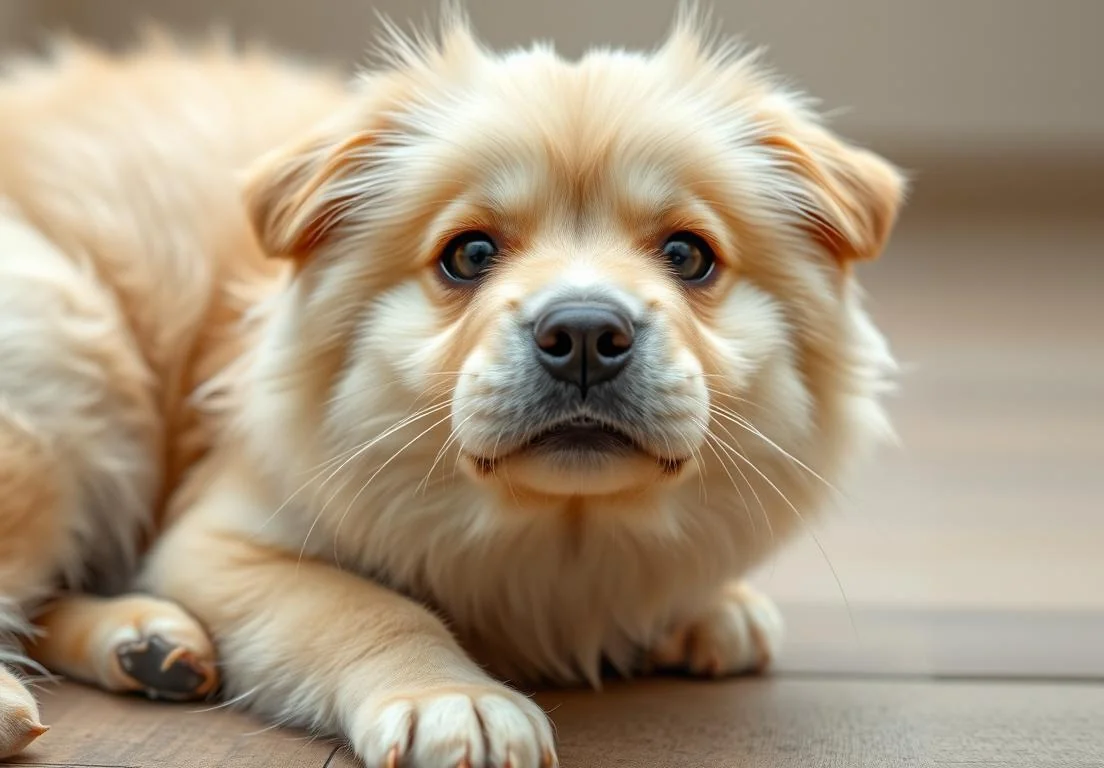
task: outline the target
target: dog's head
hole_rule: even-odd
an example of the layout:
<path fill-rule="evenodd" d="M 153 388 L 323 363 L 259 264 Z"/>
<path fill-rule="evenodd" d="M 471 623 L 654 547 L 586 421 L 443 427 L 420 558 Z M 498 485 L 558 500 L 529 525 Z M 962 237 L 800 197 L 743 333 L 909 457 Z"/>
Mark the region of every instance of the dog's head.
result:
<path fill-rule="evenodd" d="M 295 261 L 296 279 L 269 340 L 269 385 L 297 399 L 280 414 L 328 460 L 362 463 L 354 489 L 387 467 L 412 466 L 408 491 L 435 471 L 451 476 L 458 464 L 470 482 L 513 498 L 665 493 L 692 478 L 727 484 L 763 468 L 754 458 L 778 450 L 800 463 L 817 463 L 807 448 L 839 425 L 841 400 L 866 395 L 856 380 L 869 352 L 852 294 L 851 263 L 879 255 L 893 224 L 903 185 L 897 172 L 881 159 L 841 141 L 820 124 L 801 99 L 780 87 L 751 54 L 705 46 L 693 23 L 681 22 L 666 43 L 650 55 L 600 50 L 568 63 L 546 47 L 493 56 L 456 21 L 447 23 L 438 43 L 393 41 L 384 67 L 363 77 L 349 107 L 300 143 L 262 161 L 249 184 L 246 203 L 266 252 Z"/>

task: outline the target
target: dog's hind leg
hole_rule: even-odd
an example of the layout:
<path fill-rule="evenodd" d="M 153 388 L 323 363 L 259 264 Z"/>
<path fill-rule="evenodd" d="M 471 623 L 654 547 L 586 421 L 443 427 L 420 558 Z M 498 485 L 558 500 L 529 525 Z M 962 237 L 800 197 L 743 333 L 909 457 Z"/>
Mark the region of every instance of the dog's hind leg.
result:
<path fill-rule="evenodd" d="M 7 664 L 0 681 L 0 754 L 14 753 L 40 732 L 32 699 L 16 676 L 28 661 L 22 646 L 31 628 L 26 619 L 62 587 L 82 588 L 93 582 L 110 590 L 125 587 L 134 571 L 144 526 L 149 526 L 160 491 L 162 425 L 156 395 L 157 385 L 133 339 L 121 309 L 112 295 L 98 284 L 92 272 L 66 256 L 0 199 L 0 636 L 0 665 Z"/>
<path fill-rule="evenodd" d="M 54 458 L 47 442 L 0 402 L 0 758 L 16 754 L 44 732 L 35 701 L 16 670 L 22 668 L 27 659 L 22 653 L 21 642 L 30 632 L 31 628 L 21 607 L 43 597 L 51 582 L 55 563 L 59 556 L 61 510 L 67 495 L 63 486 L 50 480 Z"/>
<path fill-rule="evenodd" d="M 78 594 L 63 596 L 35 619 L 40 629 L 27 651 L 33 659 L 52 671 L 117 692 L 141 692 L 152 698 L 176 700 L 199 699 L 213 692 L 218 683 L 214 647 L 207 634 L 197 621 L 175 603 L 147 595 L 133 594 L 107 598 Z"/>
<path fill-rule="evenodd" d="M 41 735 L 47 731 L 48 727 L 41 724 L 37 707 L 33 697 L 20 680 L 10 671 L 0 665 L 0 760 L 19 753 Z"/>

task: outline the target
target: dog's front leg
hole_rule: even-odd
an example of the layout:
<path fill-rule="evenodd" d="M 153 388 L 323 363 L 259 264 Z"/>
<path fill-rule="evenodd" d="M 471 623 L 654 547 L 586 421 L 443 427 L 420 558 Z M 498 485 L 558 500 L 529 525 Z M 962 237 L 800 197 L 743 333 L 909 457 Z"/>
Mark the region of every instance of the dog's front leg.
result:
<path fill-rule="evenodd" d="M 379 585 L 326 564 L 298 558 L 298 553 L 259 543 L 243 529 L 253 501 L 245 484 L 221 483 L 169 531 L 150 558 L 145 578 L 146 587 L 185 606 L 206 625 L 216 643 L 229 696 L 271 720 L 344 736 L 368 766 L 535 768 L 556 765 L 551 727 L 544 713 L 530 700 L 487 676 L 465 653 L 441 621 L 422 606 Z"/>
<path fill-rule="evenodd" d="M 676 623 L 657 646 L 650 651 L 647 667 L 682 670 L 698 676 L 717 677 L 765 670 L 780 649 L 783 628 L 781 616 L 771 600 L 744 582 L 736 581 L 725 585 L 699 615 Z"/>

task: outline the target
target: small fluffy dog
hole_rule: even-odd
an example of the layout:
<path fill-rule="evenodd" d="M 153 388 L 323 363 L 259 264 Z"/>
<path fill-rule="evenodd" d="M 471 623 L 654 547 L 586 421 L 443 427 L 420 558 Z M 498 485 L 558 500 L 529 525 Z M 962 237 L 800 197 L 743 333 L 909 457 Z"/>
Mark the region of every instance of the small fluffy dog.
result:
<path fill-rule="evenodd" d="M 184 698 L 209 693 L 220 678 L 227 697 L 271 720 L 345 736 L 368 766 L 545 766 L 557 763 L 548 719 L 529 699 L 501 683 L 597 683 L 604 664 L 627 674 L 664 666 L 715 676 L 762 668 L 776 652 L 781 623 L 771 603 L 740 580 L 820 506 L 855 458 L 888 429 L 877 400 L 892 359 L 861 307 L 852 265 L 883 250 L 902 196 L 902 176 L 883 159 L 841 141 L 818 121 L 809 104 L 736 47 L 711 45 L 688 15 L 654 53 L 599 50 L 568 62 L 544 45 L 496 56 L 479 45 L 458 13 L 448 15 L 435 41 L 392 35 L 380 66 L 347 87 L 338 77 L 254 55 L 182 50 L 162 41 L 117 58 L 70 46 L 49 62 L 16 64 L 0 85 L 0 626 L 43 666 L 108 688 Z M 16 673 L 0 668 L 0 754 L 16 753 L 45 729 Z M 12 644 L 9 661 L 29 660 Z"/>

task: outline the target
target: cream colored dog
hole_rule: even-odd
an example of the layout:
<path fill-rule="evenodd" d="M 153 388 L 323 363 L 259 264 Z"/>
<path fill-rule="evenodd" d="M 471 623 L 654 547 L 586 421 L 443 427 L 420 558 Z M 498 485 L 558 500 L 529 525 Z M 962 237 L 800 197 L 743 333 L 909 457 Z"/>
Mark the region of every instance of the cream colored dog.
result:
<path fill-rule="evenodd" d="M 770 602 L 739 580 L 815 511 L 855 458 L 888 429 L 876 399 L 892 360 L 861 308 L 852 265 L 883 250 L 903 191 L 900 176 L 886 161 L 840 141 L 748 54 L 708 45 L 689 16 L 653 54 L 597 51 L 569 63 L 544 46 L 497 56 L 480 47 L 458 14 L 450 14 L 437 43 L 393 37 L 382 65 L 353 84 L 257 56 L 181 51 L 161 42 L 121 59 L 69 48 L 50 63 L 21 65 L 0 87 L 0 527 L 0 622 L 14 635 L 38 627 L 28 653 L 46 667 L 114 689 L 181 697 L 204 695 L 216 685 L 212 638 L 226 695 L 271 720 L 345 736 L 368 766 L 539 766 L 557 762 L 546 715 L 504 683 L 597 683 L 603 661 L 627 674 L 661 666 L 716 676 L 762 668 L 776 652 L 781 624 Z M 43 730 L 33 701 L 13 674 L 0 671 L 0 753 L 15 753 Z M 125 593 L 146 543 L 155 540 L 137 585 L 154 597 Z M 251 167 L 243 197 L 237 171 Z"/>

